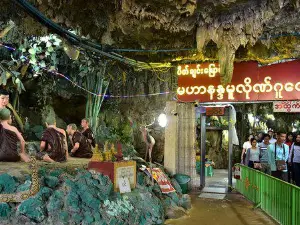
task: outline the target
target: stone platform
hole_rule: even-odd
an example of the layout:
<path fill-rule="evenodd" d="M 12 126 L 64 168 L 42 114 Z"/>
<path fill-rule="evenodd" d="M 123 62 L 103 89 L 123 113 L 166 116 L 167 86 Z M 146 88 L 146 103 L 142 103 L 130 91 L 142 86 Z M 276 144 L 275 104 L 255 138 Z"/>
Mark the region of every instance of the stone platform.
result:
<path fill-rule="evenodd" d="M 37 162 L 39 167 L 52 169 L 56 169 L 73 170 L 77 168 L 83 169 L 87 169 L 88 161 L 89 163 L 90 159 L 76 158 L 69 157 L 68 161 L 63 163 L 48 163 L 40 161 Z M 0 174 L 5 173 L 7 173 L 11 175 L 19 178 L 22 177 L 27 174 L 30 174 L 31 172 L 29 168 L 29 164 L 28 164 L 24 162 L 0 162 Z"/>

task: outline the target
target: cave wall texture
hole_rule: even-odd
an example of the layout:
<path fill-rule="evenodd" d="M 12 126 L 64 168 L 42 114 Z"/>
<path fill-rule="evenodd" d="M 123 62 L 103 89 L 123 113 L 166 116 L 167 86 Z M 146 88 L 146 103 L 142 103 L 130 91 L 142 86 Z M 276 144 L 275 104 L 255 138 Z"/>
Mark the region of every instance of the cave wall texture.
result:
<path fill-rule="evenodd" d="M 240 0 L 205 0 L 196 2 L 196 0 L 170 0 L 156 1 L 143 0 L 139 1 L 133 0 L 105 1 L 92 0 L 88 1 L 78 0 L 65 1 L 61 0 L 30 0 L 41 12 L 51 19 L 64 27 L 76 30 L 78 34 L 89 37 L 104 45 L 108 45 L 114 48 L 157 49 L 196 48 L 198 52 L 194 52 L 181 54 L 177 53 L 166 55 L 158 55 L 147 58 L 159 61 L 175 59 L 198 60 L 219 60 L 221 68 L 221 81 L 225 84 L 231 81 L 234 60 L 257 60 L 266 63 L 284 58 L 293 58 L 299 56 L 299 40 L 296 36 L 278 37 L 273 35 L 293 33 L 298 30 L 300 23 L 298 19 L 300 14 L 298 0 L 263 0 L 259 1 L 253 0 L 248 1 Z M 0 3 L 1 11 L 7 12 L 0 15 L 0 21 L 6 21 L 12 18 L 20 24 L 19 29 L 26 35 L 38 35 L 48 31 L 32 19 L 16 6 L 15 1 L 4 0 Z"/>

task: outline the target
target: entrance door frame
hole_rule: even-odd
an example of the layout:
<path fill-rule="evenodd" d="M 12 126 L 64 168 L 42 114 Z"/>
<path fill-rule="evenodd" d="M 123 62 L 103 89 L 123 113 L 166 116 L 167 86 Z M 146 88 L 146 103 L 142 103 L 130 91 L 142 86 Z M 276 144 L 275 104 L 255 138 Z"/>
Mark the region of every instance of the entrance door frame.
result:
<path fill-rule="evenodd" d="M 232 123 L 231 113 L 233 105 L 226 105 L 222 105 L 218 106 L 214 105 L 206 105 L 200 106 L 201 129 L 201 156 L 200 177 L 200 189 L 203 189 L 205 186 L 205 165 L 206 145 L 206 121 L 207 117 L 206 112 L 206 107 L 223 107 L 228 109 L 228 127 L 229 125 L 228 132 L 228 179 L 227 190 L 229 193 L 232 189 L 232 165 L 233 145 L 232 141 L 233 137 L 233 129 L 234 127 Z"/>

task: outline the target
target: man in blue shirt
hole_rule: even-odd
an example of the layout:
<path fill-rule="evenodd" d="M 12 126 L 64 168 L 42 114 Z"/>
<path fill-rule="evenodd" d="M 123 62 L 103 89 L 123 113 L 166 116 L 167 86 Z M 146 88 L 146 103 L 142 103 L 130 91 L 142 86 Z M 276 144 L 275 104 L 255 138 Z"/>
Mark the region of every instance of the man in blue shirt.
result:
<path fill-rule="evenodd" d="M 271 169 L 271 175 L 275 177 L 284 181 L 287 181 L 287 167 L 285 162 L 287 162 L 289 155 L 289 148 L 284 142 L 286 139 L 286 133 L 282 132 L 279 132 L 278 135 L 277 140 L 275 143 L 268 146 L 268 155 L 269 161 L 268 159 Z M 280 165 L 285 165 L 285 169 L 279 169 Z"/>

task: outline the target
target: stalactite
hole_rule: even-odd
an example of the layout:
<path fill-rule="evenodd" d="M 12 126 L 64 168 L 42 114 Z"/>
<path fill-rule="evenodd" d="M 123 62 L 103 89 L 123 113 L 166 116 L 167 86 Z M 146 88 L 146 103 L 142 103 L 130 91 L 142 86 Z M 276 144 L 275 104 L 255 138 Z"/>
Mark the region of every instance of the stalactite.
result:
<path fill-rule="evenodd" d="M 289 3 L 289 1 L 276 0 L 278 1 L 260 1 L 255 4 L 253 1 L 249 1 L 247 7 L 243 4 L 238 5 L 238 3 L 234 9 L 229 9 L 224 12 L 220 12 L 219 15 L 208 11 L 202 10 L 203 19 L 199 21 L 199 26 L 197 32 L 197 45 L 198 51 L 202 51 L 205 45 L 212 39 L 218 46 L 218 58 L 220 63 L 221 73 L 221 81 L 223 85 L 230 83 L 231 81 L 233 70 L 233 64 L 235 57 L 235 53 L 240 46 L 246 46 L 248 43 L 251 47 L 255 44 L 263 32 L 264 26 L 276 16 L 279 11 Z"/>

